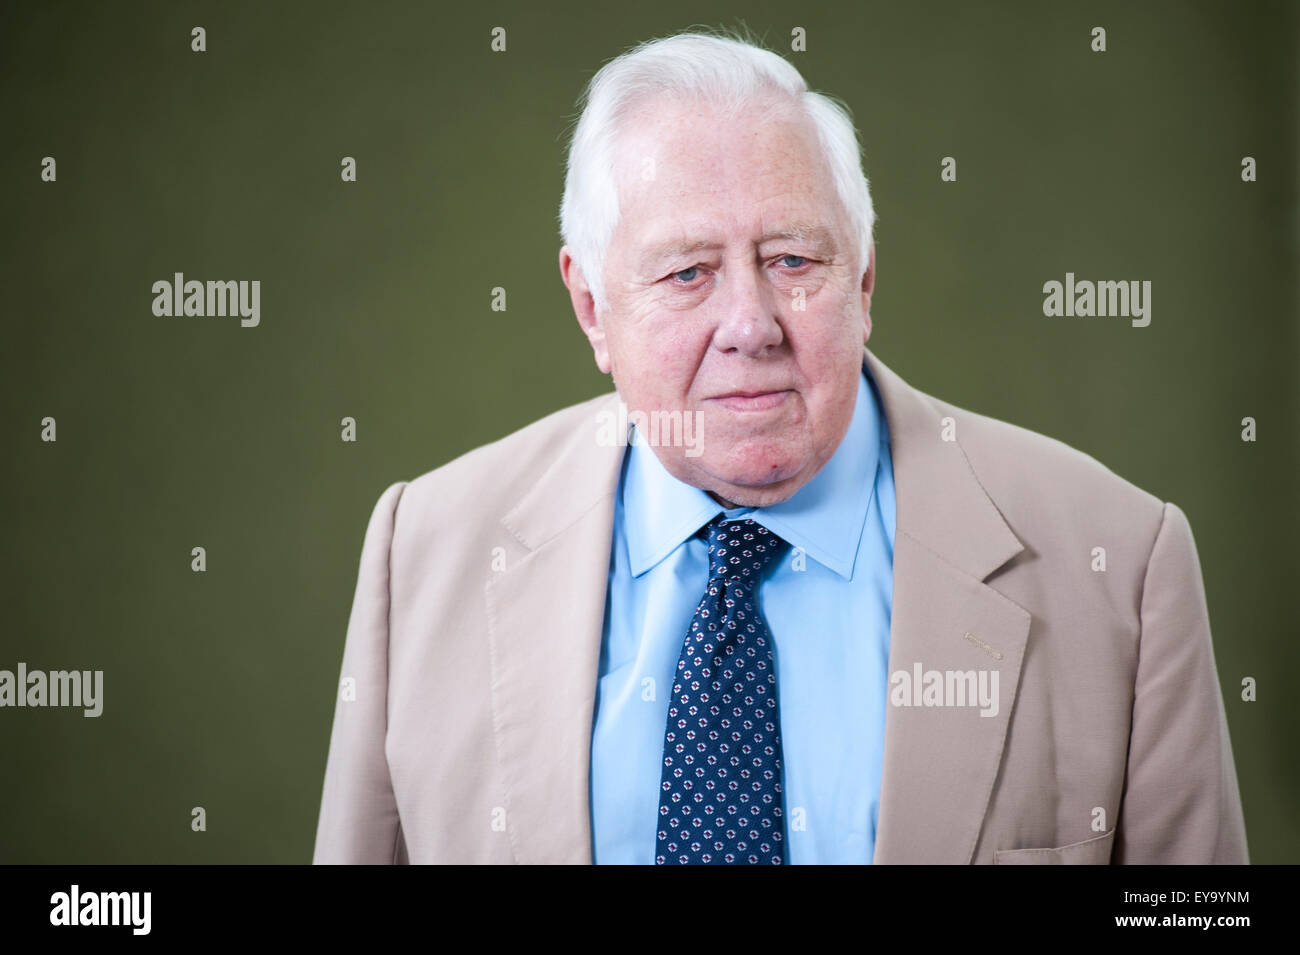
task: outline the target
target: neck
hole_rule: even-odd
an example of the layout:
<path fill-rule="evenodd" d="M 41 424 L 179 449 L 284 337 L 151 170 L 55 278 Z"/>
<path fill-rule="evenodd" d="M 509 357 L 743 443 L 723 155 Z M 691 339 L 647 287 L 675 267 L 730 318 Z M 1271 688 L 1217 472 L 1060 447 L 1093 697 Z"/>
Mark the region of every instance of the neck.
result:
<path fill-rule="evenodd" d="M 735 509 L 741 507 L 741 505 L 730 501 L 711 491 L 707 491 L 708 494 L 725 509 Z"/>

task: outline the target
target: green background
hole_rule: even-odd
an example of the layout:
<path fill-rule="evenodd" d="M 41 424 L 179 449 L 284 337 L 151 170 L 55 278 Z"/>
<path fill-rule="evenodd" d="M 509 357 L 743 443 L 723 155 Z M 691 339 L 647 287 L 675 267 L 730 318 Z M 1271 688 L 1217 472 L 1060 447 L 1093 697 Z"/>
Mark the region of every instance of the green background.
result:
<path fill-rule="evenodd" d="M 1189 514 L 1200 552 L 1253 862 L 1300 861 L 1296 592 L 1300 577 L 1298 459 L 1297 12 L 1294 3 L 746 3 L 565 4 L 209 3 L 65 4 L 20 0 L 0 12 L 5 314 L 0 383 L 4 419 L 1 668 L 105 670 L 105 714 L 86 720 L 78 709 L 0 709 L 0 862 L 305 862 L 311 858 L 339 667 L 365 522 L 380 492 L 561 407 L 608 390 L 579 332 L 556 266 L 563 151 L 577 95 L 597 67 L 633 43 L 699 24 L 745 26 L 794 60 L 812 86 L 845 99 L 861 128 L 878 219 L 873 351 L 915 386 L 959 405 L 1043 432 L 1078 448 Z M 1042 283 L 1076 277 L 1152 281 L 1152 325 L 1136 330 L 1124 319 L 1044 318 Z M 260 279 L 262 322 L 153 316 L 151 284 L 178 270 L 195 279 Z M 807 28 L 808 52 L 789 54 L 791 27 Z M 957 157 L 959 182 L 939 181 L 941 157 Z M 359 182 L 340 182 L 341 157 L 357 157 Z M 1241 677 L 1258 679 L 1258 703 L 1239 701 Z M 340 441 L 342 416 L 357 418 L 359 442 Z M 57 158 L 57 183 L 39 180 L 41 157 Z M 489 51 L 495 25 L 508 28 L 507 53 Z M 1241 182 L 1240 160 L 1256 157 L 1259 182 Z M 207 53 L 190 52 L 193 26 L 207 28 Z M 44 416 L 57 418 L 57 444 L 39 440 Z M 1095 25 L 1107 27 L 1108 52 L 1090 52 Z M 193 546 L 207 548 L 207 573 L 190 571 Z M 207 832 L 190 831 L 191 807 L 207 809 Z M 1239 439 L 1244 416 L 1258 419 L 1258 442 Z M 490 310 L 492 287 L 508 289 L 508 311 Z"/>

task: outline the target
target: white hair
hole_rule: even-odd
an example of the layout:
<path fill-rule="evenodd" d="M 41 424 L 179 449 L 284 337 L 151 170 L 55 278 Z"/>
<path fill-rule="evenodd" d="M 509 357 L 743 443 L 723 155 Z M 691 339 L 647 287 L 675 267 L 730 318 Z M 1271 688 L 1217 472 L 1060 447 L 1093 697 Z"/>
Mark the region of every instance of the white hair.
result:
<path fill-rule="evenodd" d="M 862 170 L 860 142 L 849 110 L 838 100 L 809 89 L 799 71 L 782 57 L 744 38 L 701 32 L 689 32 L 644 42 L 609 62 L 597 72 L 579 100 L 581 113 L 569 145 L 564 193 L 559 216 L 561 236 L 585 278 L 599 310 L 607 306 L 603 286 L 603 266 L 619 217 L 619 199 L 614 157 L 619 124 L 650 96 L 701 97 L 729 117 L 738 116 L 744 108 L 765 110 L 783 103 L 796 105 L 814 125 L 839 198 L 857 239 L 858 277 L 866 270 L 875 221 L 868 181 Z M 772 100 L 773 91 L 786 95 Z"/>

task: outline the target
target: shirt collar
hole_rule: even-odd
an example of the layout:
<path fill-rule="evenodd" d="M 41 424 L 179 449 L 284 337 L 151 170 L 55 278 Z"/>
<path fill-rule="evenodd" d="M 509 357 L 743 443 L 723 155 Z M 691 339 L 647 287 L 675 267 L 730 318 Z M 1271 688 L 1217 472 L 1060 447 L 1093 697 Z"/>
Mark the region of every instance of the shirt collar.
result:
<path fill-rule="evenodd" d="M 865 520 L 874 491 L 881 443 L 889 439 L 873 381 L 865 366 L 859 378 L 853 415 L 846 434 L 833 455 L 813 479 L 786 501 L 766 507 L 725 510 L 704 491 L 679 480 L 665 469 L 651 448 L 633 431 L 620 491 L 631 573 L 638 577 L 657 564 L 697 530 L 720 513 L 737 518 L 751 517 L 845 579 L 851 579 Z"/>

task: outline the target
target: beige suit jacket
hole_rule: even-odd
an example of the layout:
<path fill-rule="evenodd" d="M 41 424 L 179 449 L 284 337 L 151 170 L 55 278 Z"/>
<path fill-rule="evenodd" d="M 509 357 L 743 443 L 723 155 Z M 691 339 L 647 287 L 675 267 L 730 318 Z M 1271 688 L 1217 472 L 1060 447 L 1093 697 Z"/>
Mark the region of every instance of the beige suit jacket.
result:
<path fill-rule="evenodd" d="M 998 670 L 1000 703 L 992 719 L 971 707 L 888 706 L 875 856 L 876 863 L 1243 863 L 1248 860 L 1242 812 L 1194 540 L 1185 513 L 1119 478 L 1095 460 L 1053 439 L 946 404 L 909 386 L 867 350 L 864 357 L 882 393 L 898 498 L 889 670 Z M 613 392 L 558 412 L 382 494 L 369 521 L 345 646 L 314 853 L 316 863 L 590 863 L 589 756 L 616 492 L 624 448 L 598 442 L 599 413 L 617 407 Z"/>

